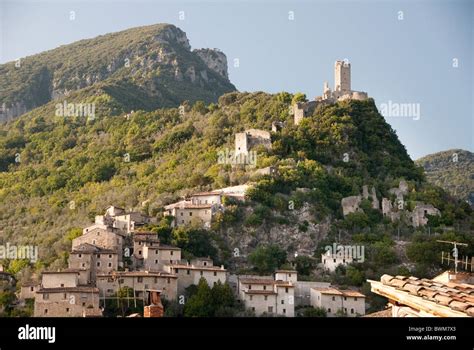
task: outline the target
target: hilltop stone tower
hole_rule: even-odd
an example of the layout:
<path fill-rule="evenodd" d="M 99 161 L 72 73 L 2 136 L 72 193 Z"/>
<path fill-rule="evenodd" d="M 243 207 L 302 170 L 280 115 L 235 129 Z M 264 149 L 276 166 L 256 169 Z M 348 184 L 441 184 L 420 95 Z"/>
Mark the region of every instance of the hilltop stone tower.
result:
<path fill-rule="evenodd" d="M 335 60 L 334 70 L 335 78 L 334 90 L 332 91 L 327 82 L 324 82 L 323 92 L 322 96 L 316 97 L 314 101 L 301 102 L 295 103 L 292 107 L 292 113 L 294 117 L 294 124 L 297 125 L 306 117 L 312 114 L 318 105 L 336 103 L 336 102 L 350 99 L 355 100 L 364 100 L 369 98 L 367 92 L 357 91 L 351 90 L 351 64 L 346 60 Z"/>
<path fill-rule="evenodd" d="M 342 94 L 351 92 L 351 66 L 349 62 L 345 61 L 341 61 L 337 60 L 335 63 L 335 80 L 334 91 L 341 92 Z"/>

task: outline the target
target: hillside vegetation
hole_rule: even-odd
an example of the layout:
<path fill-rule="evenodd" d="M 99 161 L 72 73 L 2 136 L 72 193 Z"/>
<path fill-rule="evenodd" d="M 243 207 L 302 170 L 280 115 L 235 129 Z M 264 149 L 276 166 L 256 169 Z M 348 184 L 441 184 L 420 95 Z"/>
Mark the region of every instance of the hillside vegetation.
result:
<path fill-rule="evenodd" d="M 402 178 L 408 180 L 411 191 L 407 197 L 408 204 L 420 201 L 433 204 L 442 211 L 442 216 L 429 223 L 433 232 L 464 240 L 473 239 L 465 234 L 472 231 L 472 210 L 440 189 L 427 183 L 422 170 L 413 163 L 394 132 L 378 112 L 373 101 L 346 101 L 320 108 L 298 126 L 294 126 L 288 112 L 293 96 L 287 93 L 276 94 L 235 92 L 220 96 L 218 104 L 183 103 L 182 108 L 159 109 L 149 112 L 139 111 L 129 114 L 114 107 L 115 99 L 105 93 L 94 98 L 101 112 L 93 120 L 82 117 L 59 117 L 54 115 L 53 101 L 2 127 L 0 137 L 1 170 L 0 175 L 0 239 L 7 242 L 39 245 L 40 259 L 35 269 L 63 267 L 73 238 L 110 204 L 137 209 L 162 221 L 154 229 L 164 242 L 175 244 L 183 248 L 185 256 L 208 255 L 234 270 L 255 268 L 262 273 L 283 263 L 259 265 L 261 249 L 274 244 L 290 259 L 295 252 L 317 258 L 323 247 L 334 242 L 365 244 L 368 256 L 364 264 L 337 277 L 340 283 L 362 284 L 365 277 L 375 278 L 384 271 L 398 272 L 401 266 L 426 273 L 438 260 L 439 244 L 432 247 L 428 257 L 424 248 L 434 243 L 434 236 L 428 237 L 424 228 L 419 230 L 389 222 L 377 211 L 364 206 L 365 212 L 343 217 L 340 202 L 343 197 L 359 194 L 363 184 L 374 185 L 380 198 Z M 248 194 L 251 200 L 243 204 L 228 202 L 226 213 L 218 215 L 210 232 L 194 228 L 172 230 L 167 221 L 161 219 L 162 206 L 193 192 L 252 182 L 254 187 Z M 273 121 L 287 121 L 282 133 L 272 133 L 273 149 L 257 148 L 257 168 L 276 166 L 280 170 L 277 176 L 253 177 L 254 169 L 218 163 L 218 151 L 233 150 L 235 133 L 251 127 L 269 130 Z M 395 240 L 400 231 L 404 240 L 413 240 L 408 256 L 397 251 Z M 297 259 L 305 272 L 313 262 Z M 457 226 L 458 232 L 445 233 L 447 227 Z"/>
<path fill-rule="evenodd" d="M 441 187 L 456 197 L 468 201 L 472 206 L 474 203 L 474 153 L 459 149 L 454 149 L 428 155 L 417 160 L 416 163 L 424 168 L 427 179 L 429 182 Z"/>
<path fill-rule="evenodd" d="M 201 50 L 200 55 L 196 51 L 192 51 L 185 33 L 175 26 L 167 24 L 159 24 L 135 28 L 80 41 L 38 54 L 23 58 L 18 62 L 11 62 L 0 66 L 0 106 L 4 105 L 6 109 L 0 119 L 12 119 L 25 112 L 54 100 L 65 98 L 72 101 L 80 98 L 82 103 L 88 103 L 90 99 L 105 92 L 115 100 L 117 104 L 129 110 L 136 109 L 153 110 L 159 107 L 177 107 L 183 100 L 196 101 L 215 102 L 221 94 L 236 90 L 221 70 L 227 71 L 227 63 L 223 54 L 214 50 Z M 220 71 L 210 68 L 203 58 L 203 54 L 205 59 L 209 58 L 210 62 L 220 64 Z M 222 56 L 224 62 L 217 61 L 217 56 Z M 81 89 L 81 96 L 73 94 Z"/>

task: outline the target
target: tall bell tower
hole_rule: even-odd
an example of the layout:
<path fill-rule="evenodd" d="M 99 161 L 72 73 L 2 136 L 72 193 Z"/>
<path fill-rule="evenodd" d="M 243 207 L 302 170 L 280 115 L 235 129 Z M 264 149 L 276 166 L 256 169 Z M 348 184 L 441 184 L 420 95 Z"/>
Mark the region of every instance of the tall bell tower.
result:
<path fill-rule="evenodd" d="M 334 91 L 345 93 L 349 93 L 351 90 L 351 67 L 349 61 L 339 61 L 339 60 L 335 62 L 335 82 Z"/>

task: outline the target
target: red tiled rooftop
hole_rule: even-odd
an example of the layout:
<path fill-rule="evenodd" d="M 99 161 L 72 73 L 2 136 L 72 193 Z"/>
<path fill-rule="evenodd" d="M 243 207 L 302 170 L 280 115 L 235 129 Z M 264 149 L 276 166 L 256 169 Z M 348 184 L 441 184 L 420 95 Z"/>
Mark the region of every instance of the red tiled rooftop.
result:
<path fill-rule="evenodd" d="M 474 318 L 474 285 L 450 282 L 447 284 L 425 278 L 421 279 L 415 277 L 399 276 L 393 276 L 386 274 L 382 276 L 380 281 L 383 285 L 395 288 L 395 289 L 408 295 L 419 297 L 422 301 L 435 303 L 463 313 Z"/>

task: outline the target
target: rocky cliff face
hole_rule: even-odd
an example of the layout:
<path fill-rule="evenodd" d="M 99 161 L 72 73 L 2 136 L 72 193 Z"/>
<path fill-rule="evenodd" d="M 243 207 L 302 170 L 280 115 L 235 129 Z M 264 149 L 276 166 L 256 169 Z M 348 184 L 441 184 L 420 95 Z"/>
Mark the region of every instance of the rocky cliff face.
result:
<path fill-rule="evenodd" d="M 219 50 L 215 49 L 197 49 L 193 51 L 206 63 L 206 64 L 211 70 L 219 74 L 222 78 L 228 79 L 228 70 L 227 59 L 225 54 Z"/>
<path fill-rule="evenodd" d="M 175 106 L 185 100 L 193 101 L 200 99 L 208 103 L 215 102 L 220 95 L 236 89 L 228 80 L 227 67 L 227 60 L 224 54 L 217 50 L 204 49 L 191 51 L 191 47 L 185 33 L 174 25 L 160 24 L 151 26 L 135 28 L 121 32 L 109 34 L 63 46 L 56 49 L 22 59 L 19 65 L 12 62 L 0 66 L 0 107 L 0 121 L 12 119 L 34 108 L 54 100 L 67 98 L 71 93 L 100 83 L 101 87 L 121 85 L 138 87 L 152 103 L 147 103 L 133 107 L 144 109 Z"/>

